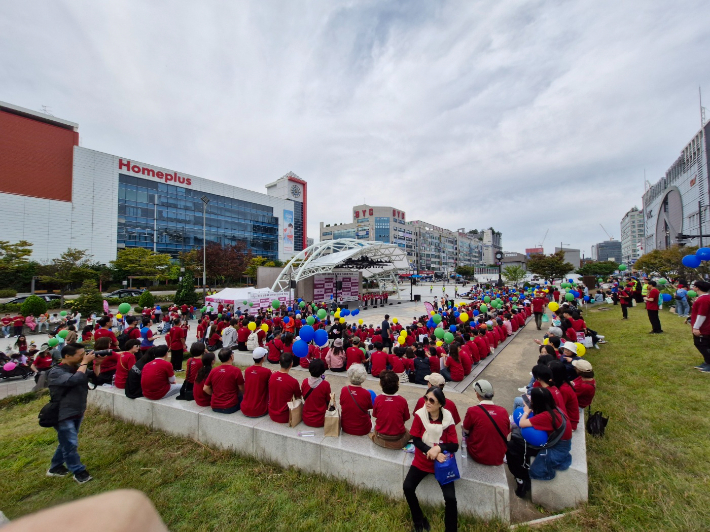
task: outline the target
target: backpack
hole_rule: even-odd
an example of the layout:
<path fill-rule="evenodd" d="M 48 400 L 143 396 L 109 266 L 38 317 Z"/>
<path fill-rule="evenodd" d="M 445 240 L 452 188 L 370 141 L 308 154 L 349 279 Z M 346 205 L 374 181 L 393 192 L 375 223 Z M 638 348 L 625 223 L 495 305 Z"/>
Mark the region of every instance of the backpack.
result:
<path fill-rule="evenodd" d="M 126 342 L 130 339 L 130 332 L 127 333 L 125 329 L 117 338 L 118 343 L 119 345 L 119 349 L 126 351 L 125 350 L 125 346 Z"/>
<path fill-rule="evenodd" d="M 592 415 L 591 410 L 591 405 L 588 411 L 588 419 L 586 425 L 586 429 L 588 433 L 596 437 L 604 437 L 605 429 L 609 419 L 608 417 L 604 417 L 602 411 L 595 411 Z"/>
<path fill-rule="evenodd" d="M 247 350 L 252 351 L 259 347 L 258 338 L 258 336 L 256 331 L 249 333 L 249 335 L 246 344 Z"/>

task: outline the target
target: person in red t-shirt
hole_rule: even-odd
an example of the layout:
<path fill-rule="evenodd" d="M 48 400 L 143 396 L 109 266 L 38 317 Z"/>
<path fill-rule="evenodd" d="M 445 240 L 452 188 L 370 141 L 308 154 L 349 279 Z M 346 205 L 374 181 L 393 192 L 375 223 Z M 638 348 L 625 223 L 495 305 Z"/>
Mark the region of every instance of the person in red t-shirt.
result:
<path fill-rule="evenodd" d="M 125 389 L 129 372 L 136 362 L 136 355 L 139 351 L 141 340 L 131 339 L 126 341 L 124 347 L 125 351 L 119 355 L 119 357 L 115 372 L 114 387 L 121 389 Z"/>
<path fill-rule="evenodd" d="M 372 428 L 371 418 L 369 412 L 373 407 L 371 393 L 360 385 L 367 379 L 367 373 L 365 367 L 360 364 L 354 364 L 348 369 L 347 374 L 350 384 L 342 388 L 340 393 L 341 423 L 342 429 L 344 433 L 358 436 L 369 434 Z"/>
<path fill-rule="evenodd" d="M 405 496 L 409 506 L 415 530 L 426 530 L 430 528 L 428 520 L 424 516 L 416 495 L 416 489 L 423 479 L 434 472 L 434 460 L 442 463 L 449 459 L 455 459 L 455 454 L 459 447 L 457 434 L 452 417 L 445 407 L 447 401 L 443 392 L 437 387 L 433 387 L 428 390 L 426 397 L 426 406 L 420 409 L 415 413 L 410 433 L 412 437 L 415 450 L 413 461 L 404 481 L 403 488 Z M 455 482 L 450 482 L 441 486 L 445 504 L 445 529 L 453 531 L 457 530 L 457 507 L 455 489 Z"/>
<path fill-rule="evenodd" d="M 433 373 L 424 377 L 425 381 L 429 382 L 429 387 L 436 386 L 443 390 L 446 382 L 443 376 L 437 373 Z M 456 425 L 462 421 L 455 403 L 451 399 L 447 399 L 445 407 L 451 414 Z M 412 416 L 418 410 L 424 406 L 426 394 L 418 399 L 416 404 L 412 412 Z"/>
<path fill-rule="evenodd" d="M 409 441 L 410 437 L 404 423 L 410 418 L 407 401 L 402 396 L 397 394 L 399 387 L 399 376 L 393 371 L 387 370 L 380 373 L 380 383 L 383 393 L 377 396 L 374 402 L 373 415 L 376 419 L 375 431 L 369 434 L 374 443 L 382 447 L 393 449 L 401 449 Z"/>
<path fill-rule="evenodd" d="M 464 378 L 464 370 L 459 355 L 458 344 L 452 343 L 449 348 L 449 352 L 444 361 L 444 367 L 440 371 L 441 375 L 448 381 L 461 382 Z"/>
<path fill-rule="evenodd" d="M 535 317 L 535 321 L 537 328 L 537 330 L 541 330 L 542 321 L 542 317 L 544 313 L 544 309 L 548 302 L 542 295 L 540 292 L 536 292 L 536 296 L 532 301 L 532 310 Z"/>
<path fill-rule="evenodd" d="M 175 372 L 183 372 L 182 367 L 184 351 L 186 350 L 186 345 L 185 341 L 186 335 L 184 330 L 180 326 L 181 323 L 179 318 L 173 319 L 173 325 L 169 332 L 170 334 L 169 345 L 171 353 L 171 361 Z"/>
<path fill-rule="evenodd" d="M 36 372 L 35 379 L 35 383 L 37 383 L 39 379 L 40 374 L 51 369 L 53 361 L 51 353 L 48 344 L 43 344 L 42 351 L 38 352 L 33 361 L 31 365 L 32 371 Z"/>
<path fill-rule="evenodd" d="M 319 359 L 310 362 L 309 369 L 310 376 L 302 381 L 301 390 L 304 401 L 302 417 L 304 424 L 311 427 L 324 427 L 325 413 L 330 402 L 331 389 L 330 383 L 325 380 L 323 375 L 326 369 L 325 362 Z"/>
<path fill-rule="evenodd" d="M 459 342 L 459 355 L 461 364 L 463 368 L 464 376 L 468 376 L 472 371 L 473 363 L 472 357 L 466 345 L 461 345 L 463 341 L 461 339 Z"/>
<path fill-rule="evenodd" d="M 97 324 L 101 327 L 94 332 L 94 341 L 102 337 L 108 337 L 111 339 L 111 343 L 110 347 L 114 349 L 118 349 L 119 345 L 116 337 L 113 331 L 109 328 L 111 320 L 107 315 L 97 320 Z"/>
<path fill-rule="evenodd" d="M 298 381 L 289 374 L 293 361 L 291 353 L 281 353 L 279 363 L 281 368 L 272 374 L 269 380 L 269 404 L 268 402 L 269 415 L 272 420 L 279 423 L 288 423 L 289 419 L 289 411 L 288 404 L 292 399 L 301 397 L 301 390 Z"/>
<path fill-rule="evenodd" d="M 264 416 L 268 414 L 269 381 L 272 374 L 271 370 L 263 367 L 263 363 L 268 352 L 265 348 L 259 347 L 253 351 L 254 365 L 247 368 L 244 373 L 245 382 L 244 391 L 244 396 L 241 405 L 241 410 L 244 415 L 248 417 L 256 418 Z"/>
<path fill-rule="evenodd" d="M 366 356 L 360 348 L 360 339 L 356 336 L 352 341 L 353 346 L 346 348 L 346 369 L 349 369 L 352 364 L 356 363 L 365 365 L 366 361 Z"/>
<path fill-rule="evenodd" d="M 592 403 L 596 390 L 596 386 L 593 369 L 591 363 L 583 359 L 579 359 L 572 362 L 578 377 L 572 381 L 573 386 L 578 402 L 579 407 L 583 409 L 588 407 Z"/>
<path fill-rule="evenodd" d="M 176 382 L 171 363 L 169 361 L 169 351 L 168 346 L 162 345 L 154 347 L 155 359 L 144 366 L 141 372 L 141 387 L 144 397 L 151 400 L 159 400 L 179 393 L 180 387 Z"/>
<path fill-rule="evenodd" d="M 195 380 L 193 388 L 193 395 L 196 405 L 203 407 L 211 407 L 211 396 L 205 393 L 204 386 L 208 377 L 212 370 L 216 358 L 214 353 L 205 350 L 200 360 L 200 367 L 195 376 Z"/>
<path fill-rule="evenodd" d="M 120 352 L 111 350 L 111 340 L 108 336 L 104 336 L 97 339 L 94 344 L 94 353 L 97 355 L 94 361 L 93 369 L 99 385 L 108 384 L 112 384 L 118 361 L 120 357 Z M 102 353 L 101 357 L 96 353 Z M 105 354 L 107 351 L 109 354 Z"/>
<path fill-rule="evenodd" d="M 212 370 L 206 380 L 203 388 L 205 393 L 211 396 L 211 407 L 214 412 L 226 414 L 232 414 L 240 409 L 240 404 L 244 391 L 244 379 L 241 370 L 237 367 L 233 365 L 234 356 L 231 348 L 222 348 L 219 352 L 218 357 L 220 361 L 221 365 Z"/>
<path fill-rule="evenodd" d="M 387 370 L 387 361 L 388 357 L 387 353 L 382 351 L 382 347 L 383 347 L 381 342 L 378 342 L 374 344 L 375 346 L 375 350 L 371 356 L 371 372 L 373 377 L 379 377 L 382 371 Z"/>
<path fill-rule="evenodd" d="M 647 314 L 653 330 L 649 333 L 656 334 L 663 333 L 659 317 L 659 305 L 660 291 L 656 288 L 657 284 L 656 281 L 652 280 L 648 282 L 650 288 L 645 298 Z"/>
<path fill-rule="evenodd" d="M 467 411 L 463 426 L 463 435 L 467 448 L 468 453 L 475 461 L 484 465 L 503 465 L 507 448 L 507 438 L 511 431 L 509 415 L 505 408 L 494 405 L 492 400 L 494 393 L 492 385 L 487 380 L 479 380 L 473 385 L 480 405 L 470 407 Z"/>

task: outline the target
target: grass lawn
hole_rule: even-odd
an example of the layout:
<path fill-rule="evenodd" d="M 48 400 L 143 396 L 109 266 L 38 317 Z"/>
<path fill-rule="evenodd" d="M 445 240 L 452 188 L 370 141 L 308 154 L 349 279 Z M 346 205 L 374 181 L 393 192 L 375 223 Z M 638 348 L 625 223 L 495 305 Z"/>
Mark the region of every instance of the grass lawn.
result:
<path fill-rule="evenodd" d="M 81 487 L 70 479 L 51 479 L 43 476 L 56 444 L 55 431 L 38 427 L 35 416 L 47 397 L 35 398 L 30 395 L 0 401 L 0 494 L 0 508 L 11 518 L 78 497 L 118 488 L 139 488 L 148 494 L 171 530 L 298 530 L 408 530 L 410 521 L 406 503 L 336 481 L 281 468 L 208 448 L 197 443 L 126 424 L 90 409 L 80 436 L 80 452 L 95 480 Z M 606 336 L 609 343 L 600 350 L 590 350 L 588 357 L 594 366 L 598 385 L 594 407 L 611 417 L 604 440 L 587 438 L 591 501 L 582 511 L 547 526 L 544 530 L 710 530 L 710 422 L 706 413 L 710 376 L 691 368 L 702 360 L 691 342 L 689 329 L 678 317 L 662 312 L 664 335 L 648 335 L 650 327 L 642 307 L 630 308 L 630 320 L 621 322 L 619 306 L 607 311 L 590 311 L 586 317 L 587 324 Z M 508 529 L 505 525 L 461 517 L 460 531 L 492 531 Z M 427 511 L 434 530 L 443 530 L 443 510 Z"/>

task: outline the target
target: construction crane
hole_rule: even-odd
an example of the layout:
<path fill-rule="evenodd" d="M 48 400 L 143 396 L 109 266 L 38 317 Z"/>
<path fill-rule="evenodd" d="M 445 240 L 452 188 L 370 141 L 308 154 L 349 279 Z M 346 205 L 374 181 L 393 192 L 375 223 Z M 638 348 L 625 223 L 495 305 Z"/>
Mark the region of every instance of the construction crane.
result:
<path fill-rule="evenodd" d="M 606 230 L 600 222 L 600 227 L 602 228 L 609 238 L 609 240 L 613 241 L 614 239 Z"/>
<path fill-rule="evenodd" d="M 539 248 L 543 248 L 544 244 L 544 240 L 545 241 L 547 236 L 549 232 L 549 228 L 548 228 L 542 240 L 542 241 L 538 246 Z"/>

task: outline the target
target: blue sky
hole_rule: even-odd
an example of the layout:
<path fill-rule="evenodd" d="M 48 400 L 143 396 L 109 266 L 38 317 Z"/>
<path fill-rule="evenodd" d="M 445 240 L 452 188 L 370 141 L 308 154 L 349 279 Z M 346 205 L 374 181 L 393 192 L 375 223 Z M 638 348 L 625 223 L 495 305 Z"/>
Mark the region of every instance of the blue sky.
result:
<path fill-rule="evenodd" d="M 702 86 L 710 103 L 710 2 L 697 1 L 612 2 L 608 1 L 448 2 L 420 1 L 199 2 L 122 0 L 6 2 L 0 7 L 0 99 L 36 110 L 47 104 L 56 116 L 79 122 L 82 146 L 260 191 L 266 184 L 291 170 L 309 182 L 309 235 L 318 237 L 318 222 L 347 222 L 353 204 L 391 205 L 405 211 L 408 219 L 422 219 L 451 229 L 494 227 L 503 232 L 504 249 L 518 252 L 538 244 L 549 227 L 546 250 L 562 241 L 589 253 L 591 244 L 607 239 L 599 223 L 618 239 L 620 219 L 631 206 L 641 206 L 644 170 L 651 183 L 661 177 L 699 127 L 698 86 Z"/>

